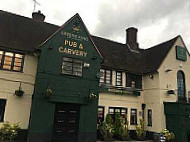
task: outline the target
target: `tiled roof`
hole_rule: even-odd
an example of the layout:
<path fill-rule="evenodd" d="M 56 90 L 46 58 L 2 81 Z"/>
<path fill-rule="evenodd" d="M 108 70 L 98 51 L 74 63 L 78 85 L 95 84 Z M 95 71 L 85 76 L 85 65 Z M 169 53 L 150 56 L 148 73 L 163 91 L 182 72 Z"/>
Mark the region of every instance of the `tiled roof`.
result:
<path fill-rule="evenodd" d="M 128 44 L 123 44 L 116 42 L 103 38 L 95 36 L 91 36 L 96 46 L 100 52 L 103 57 L 104 61 L 101 67 L 112 69 L 122 70 L 133 73 L 140 74 L 152 72 L 157 70 L 170 49 L 174 43 L 176 41 L 177 37 L 168 41 L 150 48 L 145 50 L 141 50 L 141 49 L 137 52 L 132 51 L 127 45 Z M 17 15 L 4 11 L 0 11 L 0 48 L 8 49 L 26 52 L 34 52 L 36 47 L 37 47 L 42 43 L 50 36 L 61 27 L 51 24 L 37 21 L 30 18 L 25 17 Z"/>
<path fill-rule="evenodd" d="M 120 70 L 124 70 L 130 72 L 136 73 L 138 74 L 142 74 L 143 70 L 142 71 L 143 67 L 142 65 L 143 63 L 141 50 L 138 52 L 131 51 L 127 45 L 115 42 L 102 38 L 94 36 L 92 36 L 92 38 L 95 44 L 99 50 L 103 57 L 104 61 L 102 65 L 103 67 L 108 68 Z"/>
<path fill-rule="evenodd" d="M 0 11 L 0 48 L 12 49 L 13 50 L 18 50 L 26 52 L 34 52 L 35 48 L 41 43 L 44 41 L 59 28 L 58 26 L 42 22 L 37 21 L 30 18 L 25 17 L 17 15 L 3 11 Z"/>
<path fill-rule="evenodd" d="M 174 44 L 179 36 L 176 37 L 172 39 L 157 45 L 147 49 L 144 52 L 144 67 L 143 72 L 146 73 L 157 71 L 157 70 L 166 56 L 168 52 L 169 52 L 171 48 Z"/>

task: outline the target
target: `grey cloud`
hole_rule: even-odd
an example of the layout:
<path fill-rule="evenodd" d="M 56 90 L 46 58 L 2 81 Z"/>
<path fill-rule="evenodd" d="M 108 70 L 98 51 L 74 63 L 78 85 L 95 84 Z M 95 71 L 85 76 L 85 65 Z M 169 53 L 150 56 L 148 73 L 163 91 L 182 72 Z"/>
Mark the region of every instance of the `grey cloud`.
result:
<path fill-rule="evenodd" d="M 99 12 L 98 15 L 99 19 L 99 23 L 96 27 L 96 28 L 95 32 L 100 35 L 108 37 L 119 36 L 123 33 L 124 30 L 130 26 L 134 26 L 138 28 L 140 30 L 141 28 L 150 26 L 165 18 L 169 19 L 168 20 L 168 24 L 165 28 L 166 34 L 174 35 L 177 31 L 178 33 L 176 34 L 182 34 L 187 35 L 187 33 L 186 32 L 190 32 L 190 29 L 189 31 L 185 31 L 183 28 L 189 28 L 190 18 L 190 1 L 188 0 L 154 0 L 145 0 L 141 1 L 138 3 L 133 2 L 133 3 L 128 0 L 126 1 L 118 0 L 121 2 L 118 4 L 114 5 L 106 3 L 99 8 Z M 184 23 L 184 22 L 186 18 L 186 23 Z M 169 37 L 165 35 L 164 35 L 164 37 Z"/>

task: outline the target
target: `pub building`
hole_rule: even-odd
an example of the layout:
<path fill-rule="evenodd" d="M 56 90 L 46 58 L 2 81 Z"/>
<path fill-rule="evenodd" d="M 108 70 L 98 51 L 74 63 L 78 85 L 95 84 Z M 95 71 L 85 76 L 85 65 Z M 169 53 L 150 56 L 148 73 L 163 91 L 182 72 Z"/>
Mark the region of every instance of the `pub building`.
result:
<path fill-rule="evenodd" d="M 50 141 L 57 142 L 61 141 L 74 142 L 96 142 L 96 137 L 97 121 L 103 121 L 108 113 L 113 117 L 117 111 L 123 118 L 126 116 L 129 123 L 130 136 L 134 136 L 135 126 L 140 124 L 139 119 L 144 119 L 148 138 L 153 138 L 154 134 L 159 133 L 166 128 L 175 133 L 177 142 L 190 142 L 190 62 L 189 53 L 185 44 L 181 36 L 179 35 L 167 41 L 146 49 L 141 49 L 137 41 L 137 29 L 133 27 L 126 29 L 126 44 L 120 43 L 100 37 L 90 35 L 78 13 L 71 18 L 63 25 L 59 26 L 44 22 L 45 17 L 40 11 L 32 13 L 32 18 L 25 17 L 4 11 L 0 11 L 0 79 L 1 83 L 0 90 L 0 126 L 5 122 L 15 123 L 19 122 L 21 129 L 21 134 L 18 139 L 30 142 L 41 142 Z M 15 92 L 22 89 L 23 93 L 19 95 Z"/>

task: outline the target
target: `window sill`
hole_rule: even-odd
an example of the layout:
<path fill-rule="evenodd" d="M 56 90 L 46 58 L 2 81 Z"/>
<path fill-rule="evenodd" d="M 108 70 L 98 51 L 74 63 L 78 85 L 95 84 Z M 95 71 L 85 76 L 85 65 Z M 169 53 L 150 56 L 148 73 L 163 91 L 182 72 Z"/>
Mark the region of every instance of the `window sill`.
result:
<path fill-rule="evenodd" d="M 6 69 L 0 69 L 2 71 L 15 72 L 19 73 L 23 73 L 23 71 L 10 70 Z"/>

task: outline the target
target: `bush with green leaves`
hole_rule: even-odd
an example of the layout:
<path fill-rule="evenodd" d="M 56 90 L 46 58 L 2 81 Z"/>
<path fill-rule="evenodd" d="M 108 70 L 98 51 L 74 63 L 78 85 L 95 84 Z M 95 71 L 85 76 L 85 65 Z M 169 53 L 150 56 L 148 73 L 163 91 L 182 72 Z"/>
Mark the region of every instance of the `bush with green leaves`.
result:
<path fill-rule="evenodd" d="M 111 116 L 108 114 L 107 113 L 105 120 L 102 124 L 99 124 L 99 128 L 97 128 L 101 131 L 100 132 L 104 138 L 107 137 L 108 138 L 112 138 L 113 136 L 114 131 L 113 126 L 112 122 L 113 123 Z"/>
<path fill-rule="evenodd" d="M 124 128 L 123 130 L 124 125 L 122 119 L 122 118 L 119 113 L 116 113 L 115 116 L 115 121 L 113 125 L 114 131 L 114 136 L 118 138 L 121 138 L 123 134 L 123 132 Z"/>
<path fill-rule="evenodd" d="M 129 129 L 128 131 L 129 126 L 129 122 L 127 120 L 127 116 L 125 116 L 125 119 L 126 123 L 127 124 L 123 125 L 123 132 L 122 137 L 124 138 L 128 138 L 129 136 Z"/>
<path fill-rule="evenodd" d="M 3 124 L 0 129 L 0 140 L 15 140 L 17 137 L 20 129 L 19 124 L 20 123 L 9 124 L 11 123 L 7 122 Z"/>
<path fill-rule="evenodd" d="M 165 137 L 167 142 L 171 142 L 175 140 L 175 134 L 171 132 L 168 131 L 170 130 L 165 129 L 161 132 Z"/>
<path fill-rule="evenodd" d="M 135 126 L 136 130 L 134 131 L 136 131 L 137 139 L 145 139 L 146 133 L 144 120 L 142 119 L 140 119 L 140 126 L 135 125 L 137 126 Z"/>

